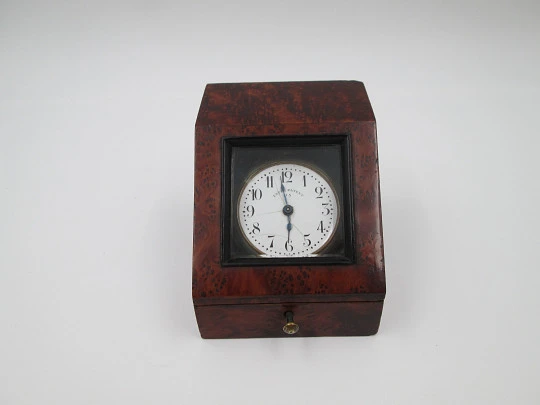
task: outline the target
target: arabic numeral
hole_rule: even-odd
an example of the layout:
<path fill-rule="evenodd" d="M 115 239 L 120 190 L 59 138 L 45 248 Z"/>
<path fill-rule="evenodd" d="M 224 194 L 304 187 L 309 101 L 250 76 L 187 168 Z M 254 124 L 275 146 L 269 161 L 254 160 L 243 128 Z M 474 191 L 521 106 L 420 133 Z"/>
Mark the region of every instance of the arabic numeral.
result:
<path fill-rule="evenodd" d="M 268 238 L 272 240 L 271 241 L 269 247 L 272 248 L 273 248 L 274 244 L 274 241 L 275 235 L 269 235 Z"/>
<path fill-rule="evenodd" d="M 323 221 L 321 220 L 318 227 L 317 226 L 317 230 L 320 230 L 321 233 L 324 233 Z"/>
<path fill-rule="evenodd" d="M 262 190 L 258 189 L 252 189 L 252 200 L 260 200 L 262 197 Z"/>
<path fill-rule="evenodd" d="M 328 206 L 331 204 L 329 203 L 322 203 L 323 209 L 322 215 L 324 215 L 326 216 L 330 214 L 330 208 Z"/>
<path fill-rule="evenodd" d="M 292 175 L 293 175 L 291 171 L 284 171 L 286 172 L 282 172 L 282 179 L 281 177 L 282 183 L 291 183 L 292 181 Z"/>
<path fill-rule="evenodd" d="M 260 233 L 260 224 L 258 222 L 254 222 L 253 224 L 253 228 L 251 232 L 251 233 L 255 235 Z"/>
<path fill-rule="evenodd" d="M 302 235 L 304 236 L 304 240 L 303 245 L 304 247 L 308 247 L 311 246 L 311 241 L 308 237 L 311 235 L 309 234 L 305 234 L 307 235 Z"/>
<path fill-rule="evenodd" d="M 318 186 L 316 187 L 315 188 L 315 192 L 317 195 L 316 199 L 323 198 L 322 196 L 323 192 L 323 188 L 319 186 Z"/>

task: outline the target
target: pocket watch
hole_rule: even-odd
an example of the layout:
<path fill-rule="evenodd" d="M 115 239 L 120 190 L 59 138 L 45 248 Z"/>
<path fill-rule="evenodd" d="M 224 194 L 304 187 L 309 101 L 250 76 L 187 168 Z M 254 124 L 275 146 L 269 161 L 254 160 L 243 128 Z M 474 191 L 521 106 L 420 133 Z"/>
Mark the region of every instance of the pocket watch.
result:
<path fill-rule="evenodd" d="M 340 211 L 336 193 L 330 182 L 323 173 L 312 167 L 297 163 L 278 163 L 260 169 L 249 178 L 239 196 L 237 214 L 243 236 L 252 248 L 264 257 L 315 257 L 331 240 L 336 229 Z"/>

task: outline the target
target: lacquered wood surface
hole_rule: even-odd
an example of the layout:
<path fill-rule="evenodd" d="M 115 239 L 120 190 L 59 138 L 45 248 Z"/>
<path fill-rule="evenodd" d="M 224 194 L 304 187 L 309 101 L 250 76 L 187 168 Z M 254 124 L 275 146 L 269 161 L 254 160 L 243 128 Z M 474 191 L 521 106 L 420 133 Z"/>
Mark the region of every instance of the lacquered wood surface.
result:
<path fill-rule="evenodd" d="M 363 83 L 355 81 L 320 81 L 318 82 L 297 82 L 209 84 L 206 89 L 196 123 L 197 127 L 210 126 L 224 126 L 228 127 L 239 126 L 299 124 L 306 124 L 330 122 L 374 122 L 375 118 Z"/>
<path fill-rule="evenodd" d="M 376 334 L 378 330 L 383 306 L 383 301 L 377 302 L 315 303 L 283 304 L 230 305 L 197 306 L 195 310 L 202 338 L 252 338 L 275 337 L 303 337 L 326 336 L 363 336 Z M 292 311 L 294 315 L 294 321 L 300 328 L 296 334 L 290 335 L 283 332 L 282 328 L 286 321 L 284 315 L 286 311 Z"/>

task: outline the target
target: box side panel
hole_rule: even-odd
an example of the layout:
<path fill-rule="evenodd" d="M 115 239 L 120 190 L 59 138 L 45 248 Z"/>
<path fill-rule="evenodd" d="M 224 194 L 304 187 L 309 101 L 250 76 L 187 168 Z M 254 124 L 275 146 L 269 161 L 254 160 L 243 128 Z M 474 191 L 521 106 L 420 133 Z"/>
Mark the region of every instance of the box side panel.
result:
<path fill-rule="evenodd" d="M 281 337 L 348 336 L 364 336 L 376 334 L 378 330 L 383 307 L 383 301 L 376 302 L 353 302 L 274 304 L 196 306 L 195 311 L 200 332 L 202 337 L 210 339 L 225 338 L 258 338 Z M 297 334 L 288 335 L 283 332 L 282 328 L 285 323 L 284 313 L 291 310 L 294 314 L 294 322 L 298 324 L 300 328 Z"/>

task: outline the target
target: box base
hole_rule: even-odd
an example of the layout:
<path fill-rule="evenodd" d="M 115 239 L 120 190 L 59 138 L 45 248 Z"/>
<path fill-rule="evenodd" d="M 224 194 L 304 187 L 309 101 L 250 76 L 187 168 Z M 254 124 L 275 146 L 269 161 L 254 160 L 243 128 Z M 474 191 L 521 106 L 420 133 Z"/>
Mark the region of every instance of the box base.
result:
<path fill-rule="evenodd" d="M 195 312 L 201 336 L 208 339 L 231 338 L 309 337 L 322 336 L 366 336 L 376 334 L 378 330 L 383 307 L 383 300 L 373 302 L 341 302 L 309 303 L 237 305 L 215 305 L 195 306 Z M 292 311 L 294 315 L 294 322 L 298 324 L 300 328 L 296 334 L 290 335 L 284 333 L 282 329 L 285 323 L 285 315 L 286 311 Z"/>

